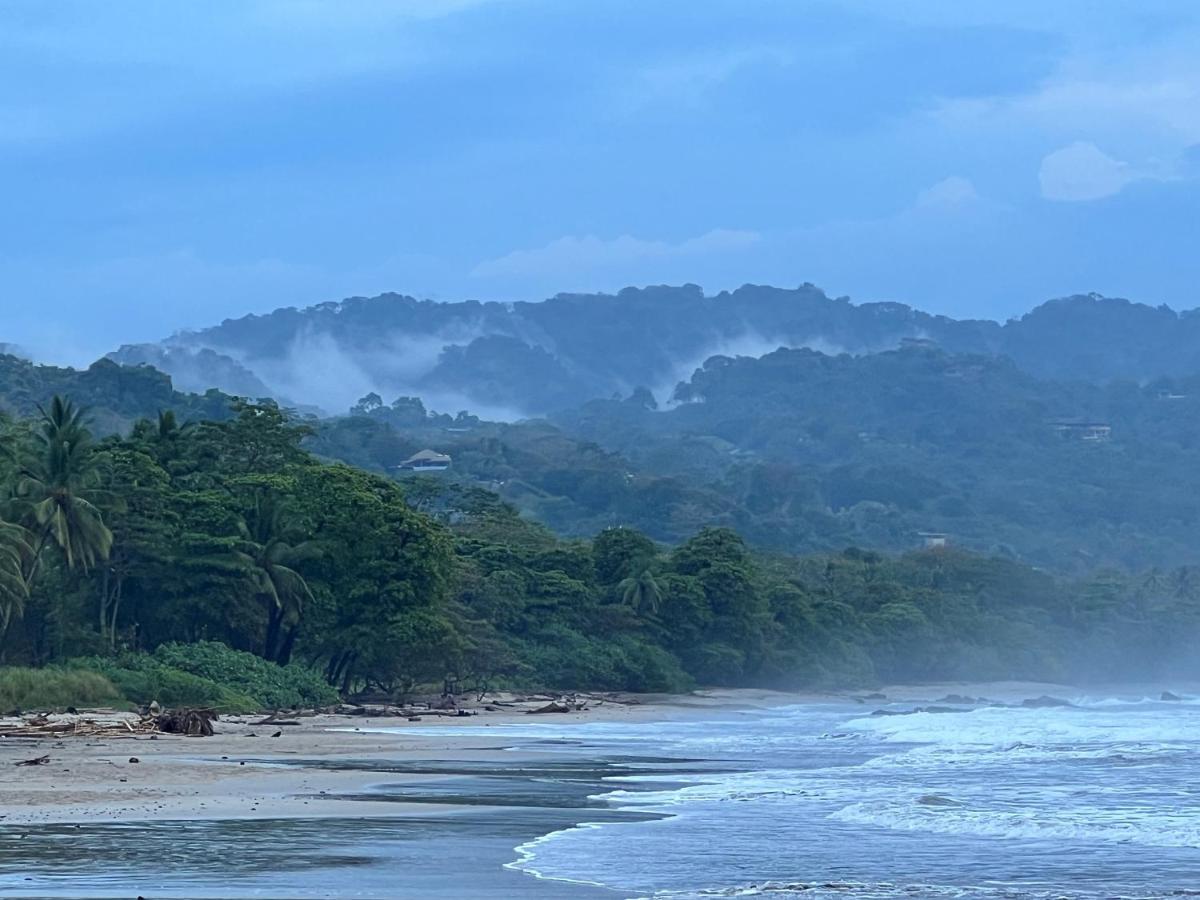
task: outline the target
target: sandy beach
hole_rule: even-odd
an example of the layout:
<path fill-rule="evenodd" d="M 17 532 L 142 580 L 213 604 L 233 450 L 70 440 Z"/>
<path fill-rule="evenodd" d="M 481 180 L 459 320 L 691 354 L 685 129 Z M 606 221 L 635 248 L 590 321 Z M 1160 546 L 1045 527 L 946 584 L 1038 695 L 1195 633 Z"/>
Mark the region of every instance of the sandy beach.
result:
<path fill-rule="evenodd" d="M 498 711 L 476 706 L 471 716 L 409 719 L 325 714 L 298 718 L 294 725 L 255 725 L 263 716 L 230 716 L 216 720 L 212 737 L 190 737 L 170 734 L 88 737 L 0 739 L 0 825 L 203 819 L 429 815 L 431 805 L 367 799 L 378 776 L 366 771 L 325 768 L 325 764 L 348 760 L 514 762 L 512 751 L 489 730 L 492 726 L 550 720 L 556 723 L 592 721 L 654 721 L 805 702 L 831 696 L 752 690 L 721 690 L 674 696 L 660 695 L 628 698 L 634 702 L 593 702 L 583 711 L 531 715 L 545 701 L 531 701 Z M 434 725 L 461 731 L 451 736 L 403 736 L 403 729 Z M 48 755 L 46 764 L 18 766 L 17 762 Z M 388 773 L 389 784 L 422 776 Z M 339 795 L 354 794 L 353 809 Z M 400 733 L 377 734 L 378 728 L 399 729 Z"/>
<path fill-rule="evenodd" d="M 210 900 L 420 897 L 603 900 L 650 896 L 659 888 L 738 890 L 768 882 L 817 890 L 830 878 L 920 895 L 921 885 L 994 880 L 1012 863 L 978 850 L 991 837 L 1037 851 L 1043 830 L 1075 834 L 1096 880 L 1122 888 L 1146 866 L 1177 881 L 1191 871 L 1177 830 L 1151 819 L 1137 825 L 1138 856 L 1113 855 L 1110 832 L 1124 839 L 1132 821 L 1124 806 L 1098 818 L 1053 801 L 1062 783 L 1089 789 L 1096 744 L 1107 742 L 1123 760 L 1135 745 L 1169 768 L 1171 747 L 1192 734 L 1198 685 L 1146 685 L 1117 689 L 1024 683 L 957 683 L 804 694 L 738 690 L 589 702 L 587 710 L 531 715 L 540 697 L 467 716 L 298 715 L 290 725 L 263 724 L 259 716 L 222 717 L 209 738 L 126 733 L 124 737 L 0 738 L 0 894 L 25 898 Z M 1069 855 L 1043 859 L 1048 878 L 1071 881 L 1079 871 Z M 1141 790 L 1142 768 L 1103 770 L 1120 790 Z M 984 832 L 973 830 L 978 810 L 989 812 Z M 860 842 L 870 851 L 846 857 L 844 847 Z M 1039 818 L 1009 814 L 1033 805 Z M 45 765 L 14 765 L 45 755 Z M 1162 700 L 1167 687 L 1186 696 Z"/>

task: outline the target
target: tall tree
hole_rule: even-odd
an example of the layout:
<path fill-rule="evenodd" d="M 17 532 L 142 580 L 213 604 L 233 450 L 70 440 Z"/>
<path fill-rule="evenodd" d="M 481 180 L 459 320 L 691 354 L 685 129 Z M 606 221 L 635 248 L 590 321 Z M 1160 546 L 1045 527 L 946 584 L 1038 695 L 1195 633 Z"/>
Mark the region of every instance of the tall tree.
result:
<path fill-rule="evenodd" d="M 265 605 L 267 618 L 262 654 L 265 659 L 286 663 L 290 657 L 297 629 L 306 604 L 313 602 L 313 595 L 305 578 L 294 567 L 318 554 L 316 542 L 304 540 L 301 524 L 280 501 L 279 497 L 270 489 L 260 489 L 254 496 L 253 506 L 241 525 L 241 539 L 238 552 L 245 561 L 257 596 Z"/>
<path fill-rule="evenodd" d="M 128 598 L 130 582 L 143 587 L 142 593 L 159 602 L 167 568 L 176 566 L 179 514 L 171 508 L 170 483 L 167 473 L 144 448 L 129 443 L 104 446 L 100 454 L 109 485 L 123 499 L 121 506 L 108 510 L 106 522 L 114 536 L 112 549 L 100 572 L 98 596 L 98 622 L 101 635 L 107 639 L 110 648 L 115 648 L 118 622 L 123 603 Z"/>
<path fill-rule="evenodd" d="M 25 576 L 32 554 L 28 532 L 18 525 L 0 520 L 0 659 L 3 658 L 4 640 L 12 621 L 22 615 L 29 591 Z"/>
<path fill-rule="evenodd" d="M 29 529 L 35 536 L 34 553 L 27 579 L 32 581 L 47 545 L 52 543 L 60 549 L 68 569 L 88 569 L 108 557 L 112 544 L 112 534 L 104 522 L 99 505 L 111 497 L 100 490 L 100 473 L 96 462 L 91 434 L 86 425 L 86 412 L 56 394 L 48 409 L 40 408 L 41 420 L 34 436 L 34 446 L 22 462 L 16 488 L 17 499 Z"/>
<path fill-rule="evenodd" d="M 657 614 L 662 597 L 661 591 L 652 572 L 647 568 L 638 575 L 628 577 L 621 581 L 618 588 L 621 592 L 623 602 L 639 613 Z"/>

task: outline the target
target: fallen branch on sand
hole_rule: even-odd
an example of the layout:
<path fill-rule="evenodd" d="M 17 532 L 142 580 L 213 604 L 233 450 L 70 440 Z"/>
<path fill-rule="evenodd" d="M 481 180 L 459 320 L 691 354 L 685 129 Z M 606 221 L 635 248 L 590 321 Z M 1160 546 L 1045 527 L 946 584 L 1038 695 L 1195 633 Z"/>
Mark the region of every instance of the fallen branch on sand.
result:
<path fill-rule="evenodd" d="M 100 738 L 114 738 L 165 733 L 205 736 L 213 734 L 211 722 L 217 718 L 215 711 L 208 709 L 183 709 L 162 711 L 139 716 L 114 710 L 101 710 L 53 715 L 37 714 L 24 717 L 14 723 L 0 723 L 0 738 L 28 739 L 46 738 L 59 739 L 77 737 Z"/>
<path fill-rule="evenodd" d="M 32 766 L 45 765 L 49 764 L 50 759 L 48 754 L 34 758 L 16 761 L 14 765 L 21 766 Z"/>

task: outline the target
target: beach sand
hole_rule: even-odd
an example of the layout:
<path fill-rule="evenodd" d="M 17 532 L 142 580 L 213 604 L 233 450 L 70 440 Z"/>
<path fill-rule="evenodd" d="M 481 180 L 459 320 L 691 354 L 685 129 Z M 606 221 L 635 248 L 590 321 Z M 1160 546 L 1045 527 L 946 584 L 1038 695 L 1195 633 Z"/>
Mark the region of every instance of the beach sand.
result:
<path fill-rule="evenodd" d="M 545 701 L 460 717 L 406 718 L 329 715 L 298 717 L 296 725 L 263 725 L 258 716 L 221 718 L 212 737 L 141 736 L 0 739 L 0 894 L 11 897 L 122 900 L 137 896 L 198 900 L 258 897 L 311 898 L 419 896 L 447 900 L 473 896 L 490 900 L 620 900 L 631 894 L 584 882 L 535 877 L 515 862 L 526 843 L 585 822 L 639 821 L 657 814 L 589 802 L 613 774 L 645 773 L 653 757 L 637 758 L 638 769 L 623 769 L 626 757 L 561 745 L 559 727 L 583 723 L 724 720 L 776 707 L 815 703 L 860 704 L 864 714 L 887 703 L 916 709 L 953 694 L 1013 702 L 1044 695 L 1072 697 L 1071 687 L 1012 683 L 923 685 L 852 692 L 795 694 L 756 690 L 703 691 L 681 696 L 636 697 L 637 703 L 592 702 L 585 711 L 536 715 L 524 711 Z M 545 739 L 503 727 L 514 724 L 547 726 Z M 17 766 L 13 763 L 46 755 L 47 765 Z"/>
<path fill-rule="evenodd" d="M 542 702 L 464 717 L 423 717 L 418 723 L 395 717 L 320 715 L 299 718 L 297 725 L 255 725 L 261 716 L 223 717 L 214 723 L 214 735 L 200 738 L 166 734 L 113 737 L 0 738 L 0 825 L 175 820 L 429 815 L 436 807 L 387 799 L 369 800 L 373 785 L 384 779 L 377 773 L 323 767 L 346 760 L 445 761 L 511 763 L 516 761 L 506 742 L 497 738 L 490 727 L 517 722 L 654 721 L 811 701 L 829 695 L 789 694 L 758 690 L 724 690 L 634 698 L 637 703 L 594 703 L 582 711 L 535 716 L 526 712 Z M 461 731 L 450 736 L 404 735 L 403 729 L 433 726 Z M 389 773 L 386 780 L 391 785 L 423 776 Z M 15 762 L 47 755 L 46 765 L 16 766 Z M 356 795 L 352 810 L 338 795 Z M 372 733 L 378 728 L 399 729 L 400 733 Z"/>

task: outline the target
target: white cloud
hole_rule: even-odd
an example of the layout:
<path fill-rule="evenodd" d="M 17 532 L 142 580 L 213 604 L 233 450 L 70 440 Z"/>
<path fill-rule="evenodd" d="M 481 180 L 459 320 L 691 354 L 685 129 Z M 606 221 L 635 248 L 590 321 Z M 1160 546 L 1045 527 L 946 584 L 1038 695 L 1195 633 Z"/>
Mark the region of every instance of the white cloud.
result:
<path fill-rule="evenodd" d="M 966 207 L 976 203 L 980 198 L 972 182 L 967 178 L 960 176 L 950 176 L 918 193 L 915 206 L 919 209 L 949 211 Z"/>
<path fill-rule="evenodd" d="M 1092 143 L 1079 141 L 1048 154 L 1042 161 L 1039 172 L 1041 192 L 1046 199 L 1070 202 L 1096 200 L 1116 194 L 1129 184 L 1147 176 L 1137 171 L 1127 163 L 1107 155 Z"/>
<path fill-rule="evenodd" d="M 715 229 L 701 235 L 676 243 L 654 240 L 646 240 L 626 235 L 607 240 L 592 235 L 561 237 L 539 248 L 517 250 L 495 259 L 485 261 L 476 266 L 471 274 L 478 277 L 568 274 L 584 270 L 591 271 L 646 261 L 669 259 L 740 250 L 756 243 L 761 237 L 756 231 Z"/>
<path fill-rule="evenodd" d="M 1136 180 L 1170 181 L 1185 176 L 1187 147 L 1200 142 L 1200 29 L 1195 21 L 1162 30 L 1149 40 L 1134 40 L 1118 29 L 1107 36 L 1075 34 L 1054 72 L 1030 91 L 979 98 L 943 100 L 933 113 L 935 120 L 955 132 L 1013 147 L 1014 154 L 1047 144 L 1061 147 L 1042 160 L 1040 178 L 1043 198 L 1067 201 L 1087 201 L 1115 194 Z"/>

